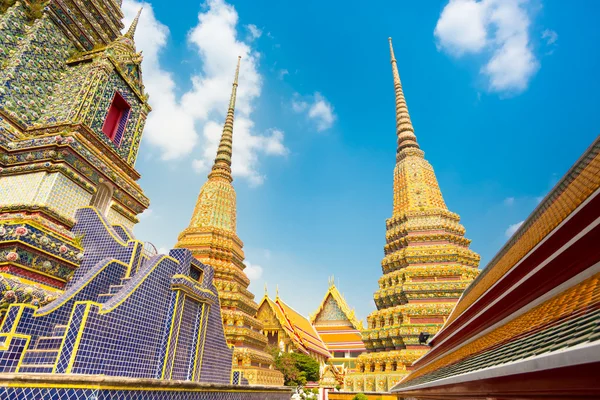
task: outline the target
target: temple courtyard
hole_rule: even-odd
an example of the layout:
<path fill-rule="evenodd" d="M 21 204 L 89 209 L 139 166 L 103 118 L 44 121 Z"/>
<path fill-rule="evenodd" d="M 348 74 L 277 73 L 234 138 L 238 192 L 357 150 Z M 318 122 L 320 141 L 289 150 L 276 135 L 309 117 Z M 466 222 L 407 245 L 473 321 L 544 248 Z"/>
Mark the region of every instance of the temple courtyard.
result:
<path fill-rule="evenodd" d="M 599 46 L 598 5 L 590 1 L 571 5 L 529 0 L 462 0 L 384 4 L 244 2 L 135 0 L 0 0 L 0 399 L 212 400 L 519 399 L 600 399 L 600 162 L 598 53 L 580 50 Z"/>

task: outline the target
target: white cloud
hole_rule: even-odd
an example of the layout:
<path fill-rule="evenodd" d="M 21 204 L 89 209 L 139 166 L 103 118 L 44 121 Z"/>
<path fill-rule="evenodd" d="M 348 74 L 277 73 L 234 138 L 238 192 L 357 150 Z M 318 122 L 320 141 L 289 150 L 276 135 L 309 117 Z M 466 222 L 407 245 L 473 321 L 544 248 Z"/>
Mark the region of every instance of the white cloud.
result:
<path fill-rule="evenodd" d="M 246 275 L 251 281 L 259 279 L 262 275 L 263 271 L 262 267 L 258 265 L 254 265 L 247 261 L 243 261 L 246 266 L 245 270 L 244 271 Z"/>
<path fill-rule="evenodd" d="M 505 232 L 506 237 L 510 237 L 509 238 L 519 229 L 519 227 L 525 222 L 523 221 L 518 222 L 518 223 L 510 225 Z"/>
<path fill-rule="evenodd" d="M 511 206 L 514 205 L 515 201 L 515 198 L 513 197 L 509 197 L 504 200 L 504 204 L 507 206 Z"/>
<path fill-rule="evenodd" d="M 292 108 L 294 112 L 299 113 L 303 112 L 304 111 L 308 108 L 308 103 L 304 101 L 296 100 L 298 99 L 293 99 L 292 102 Z"/>
<path fill-rule="evenodd" d="M 333 124 L 336 118 L 333 107 L 318 91 L 312 96 L 308 96 L 308 99 L 304 100 L 300 99 L 299 95 L 295 95 L 294 99 L 292 99 L 292 110 L 297 113 L 305 113 L 308 118 L 316 123 L 316 127 L 319 132 L 329 129 Z"/>
<path fill-rule="evenodd" d="M 253 24 L 249 24 L 245 27 L 248 29 L 250 36 L 250 40 L 255 40 L 261 37 L 262 35 L 262 30 L 257 27 L 257 26 Z"/>
<path fill-rule="evenodd" d="M 198 23 L 190 32 L 188 40 L 197 51 L 201 63 L 197 69 L 201 72 L 191 77 L 192 87 L 178 100 L 175 94 L 175 84 L 170 73 L 161 68 L 158 55 L 165 46 L 169 32 L 167 28 L 155 19 L 151 4 L 145 3 L 136 38 L 138 49 L 144 51 L 143 73 L 147 91 L 152 94 L 150 102 L 153 107 L 144 133 L 151 144 L 161 149 L 165 160 L 173 159 L 188 155 L 202 138 L 201 157 L 192 161 L 194 170 L 206 170 L 213 164 L 228 105 L 237 58 L 242 56 L 234 128 L 232 171 L 234 176 L 247 179 L 253 186 L 263 182 L 265 177 L 259 170 L 260 156 L 281 156 L 287 154 L 282 130 L 271 129 L 263 133 L 257 133 L 251 115 L 255 101 L 261 94 L 262 78 L 257 70 L 260 54 L 248 44 L 238 39 L 238 15 L 234 7 L 221 0 L 207 0 L 202 12 L 198 15 Z M 132 20 L 142 3 L 134 0 L 123 0 L 123 8 L 127 23 Z M 254 25 L 246 25 L 253 38 L 257 38 L 262 32 Z"/>
<path fill-rule="evenodd" d="M 453 0 L 443 9 L 434 31 L 434 35 L 439 39 L 439 46 L 458 56 L 471 52 L 476 53 L 482 50 L 486 44 L 487 38 L 487 32 L 485 20 L 485 8 L 481 2 L 469 0 Z"/>
<path fill-rule="evenodd" d="M 489 90 L 493 92 L 501 92 L 518 93 L 526 89 L 530 80 L 539 68 L 539 63 L 532 51 L 529 36 L 529 30 L 531 23 L 527 8 L 528 0 L 450 0 L 443 10 L 437 23 L 434 34 L 438 41 L 438 47 L 457 57 L 468 53 L 489 55 L 489 59 L 481 69 L 481 73 L 487 77 Z"/>
<path fill-rule="evenodd" d="M 542 32 L 541 38 L 546 40 L 546 44 L 549 45 L 555 44 L 558 38 L 558 34 L 554 31 L 549 29 L 547 29 Z"/>
<path fill-rule="evenodd" d="M 283 80 L 286 75 L 289 75 L 289 71 L 286 69 L 280 69 L 278 73 L 278 78 L 279 80 Z"/>

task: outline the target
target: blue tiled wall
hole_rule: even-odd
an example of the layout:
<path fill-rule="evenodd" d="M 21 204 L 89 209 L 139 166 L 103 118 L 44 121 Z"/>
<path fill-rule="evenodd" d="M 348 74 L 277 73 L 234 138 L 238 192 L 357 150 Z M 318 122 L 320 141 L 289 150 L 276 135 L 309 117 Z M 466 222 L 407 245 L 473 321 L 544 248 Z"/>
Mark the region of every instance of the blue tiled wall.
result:
<path fill-rule="evenodd" d="M 105 218 L 94 209 L 88 207 L 78 210 L 75 232 L 83 236 L 84 257 L 79 270 L 63 295 L 53 302 L 39 310 L 32 306 L 11 306 L 0 330 L 0 341 L 12 340 L 9 349 L 0 353 L 0 371 L 15 372 L 18 363 L 18 372 L 50 373 L 99 374 L 118 377 L 187 380 L 210 383 L 231 384 L 232 350 L 226 345 L 217 290 L 213 283 L 214 270 L 194 259 L 189 251 L 184 249 L 171 250 L 170 256 L 158 255 L 149 259 L 142 256 L 142 243 L 133 239 L 130 232 L 109 226 Z M 191 264 L 202 273 L 190 275 Z"/>
<path fill-rule="evenodd" d="M 0 387 L 0 399 L 23 400 L 142 400 L 289 400 L 292 393 L 270 392 L 266 391 L 262 392 L 235 392 L 229 391 L 217 392 L 213 391 L 209 392 L 193 391 L 161 391 L 127 390 L 83 389 L 33 388 L 4 388 Z"/>

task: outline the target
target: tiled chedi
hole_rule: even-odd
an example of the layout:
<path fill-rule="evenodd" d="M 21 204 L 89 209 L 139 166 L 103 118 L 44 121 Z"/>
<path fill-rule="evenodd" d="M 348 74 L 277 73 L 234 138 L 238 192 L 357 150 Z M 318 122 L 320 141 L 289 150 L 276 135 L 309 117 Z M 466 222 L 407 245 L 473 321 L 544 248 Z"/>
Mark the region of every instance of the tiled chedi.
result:
<path fill-rule="evenodd" d="M 396 120 L 397 148 L 394 181 L 393 214 L 386 222 L 386 242 L 382 264 L 383 275 L 379 280 L 379 288 L 373 297 L 378 310 L 367 316 L 367 326 L 361 335 L 368 353 L 358 356 L 356 363 L 357 372 L 346 376 L 344 388 L 350 391 L 382 392 L 387 391 L 408 374 L 412 363 L 427 352 L 428 346 L 418 343 L 421 331 L 433 335 L 440 329 L 464 290 L 478 274 L 479 255 L 469 249 L 470 240 L 464 237 L 465 229 L 460 223 L 460 217 L 446 207 L 432 167 L 425 159 L 416 138 L 403 91 L 390 38 L 391 59 L 396 103 Z"/>
<path fill-rule="evenodd" d="M 141 178 L 134 167 L 145 122 L 150 109 L 142 80 L 141 66 L 142 56 L 136 50 L 134 39 L 138 18 L 125 34 L 121 34 L 123 16 L 119 2 L 110 1 L 52 0 L 40 11 L 36 9 L 40 2 L 19 0 L 9 7 L 5 1 L 0 8 L 0 275 L 30 284 L 33 291 L 63 289 L 81 262 L 76 256 L 81 252 L 78 238 L 69 230 L 75 224 L 75 213 L 78 208 L 93 204 L 112 222 L 131 229 L 137 221 L 137 216 L 149 206 L 149 201 L 136 181 Z M 15 240 L 14 229 L 29 232 L 17 238 L 26 240 Z"/>
<path fill-rule="evenodd" d="M 234 115 L 240 65 L 239 58 L 225 122 L 213 167 L 208 175 L 208 179 L 202 187 L 189 225 L 179 236 L 176 248 L 188 248 L 195 258 L 205 264 L 212 266 L 215 272 L 215 285 L 218 287 L 227 342 L 235 347 L 233 361 L 234 367 L 252 384 L 282 386 L 284 381 L 281 373 L 273 368 L 273 357 L 266 351 L 267 339 L 261 332 L 264 326 L 256 317 L 258 306 L 248 288 L 250 282 L 245 272 L 243 244 L 236 232 L 236 195 L 232 182 L 231 167 Z"/>
<path fill-rule="evenodd" d="M 143 244 L 126 232 L 113 229 L 105 218 L 92 207 L 79 209 L 73 232 L 83 235 L 83 246 L 86 252 L 80 267 L 62 295 L 52 302 L 40 308 L 26 304 L 11 304 L 0 328 L 0 373 L 79 374 L 134 378 L 147 378 L 221 384 L 230 384 L 232 379 L 232 349 L 226 344 L 222 323 L 217 290 L 213 283 L 214 269 L 197 261 L 187 249 L 170 250 L 169 255 L 149 254 L 143 251 Z"/>

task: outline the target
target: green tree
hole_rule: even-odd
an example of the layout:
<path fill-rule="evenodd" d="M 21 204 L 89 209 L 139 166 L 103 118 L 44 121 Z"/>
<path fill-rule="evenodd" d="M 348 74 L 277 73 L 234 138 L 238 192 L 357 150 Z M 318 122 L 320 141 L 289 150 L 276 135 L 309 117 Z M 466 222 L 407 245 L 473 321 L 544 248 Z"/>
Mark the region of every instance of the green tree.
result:
<path fill-rule="evenodd" d="M 282 352 L 275 346 L 268 346 L 267 351 L 274 357 L 274 367 L 284 375 L 284 384 L 287 386 L 301 386 L 305 385 L 307 381 L 317 381 L 320 379 L 318 362 L 312 358 L 304 354 Z"/>
<path fill-rule="evenodd" d="M 316 360 L 309 356 L 304 354 L 298 353 L 290 353 L 295 361 L 296 368 L 301 371 L 305 373 L 306 380 L 314 382 L 319 381 L 320 377 L 319 364 Z"/>
<path fill-rule="evenodd" d="M 361 393 L 359 393 L 355 395 L 352 400 L 368 400 L 368 398 L 365 394 Z"/>

